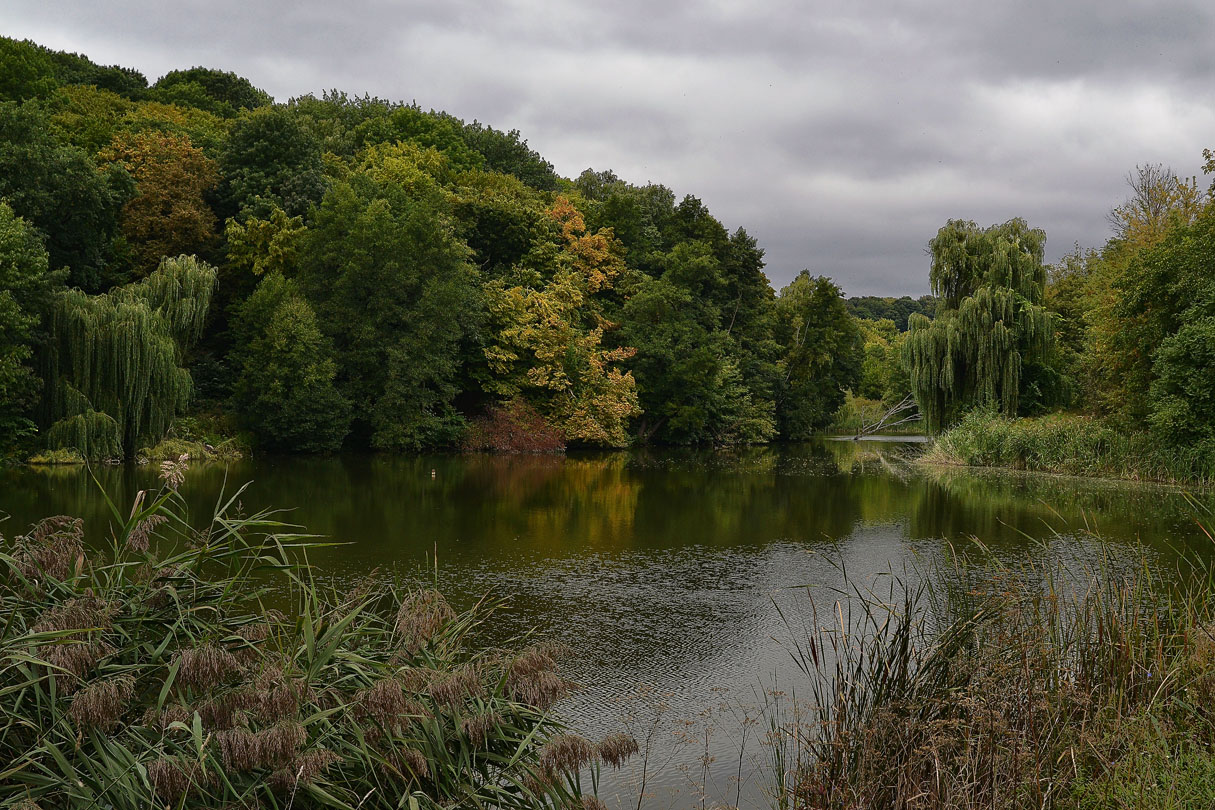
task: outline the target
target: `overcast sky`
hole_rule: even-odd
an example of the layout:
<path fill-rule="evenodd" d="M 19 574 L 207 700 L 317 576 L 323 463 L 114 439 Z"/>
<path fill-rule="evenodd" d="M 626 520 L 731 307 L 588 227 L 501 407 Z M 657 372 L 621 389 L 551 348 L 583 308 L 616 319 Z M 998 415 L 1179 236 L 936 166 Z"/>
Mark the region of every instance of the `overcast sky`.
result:
<path fill-rule="evenodd" d="M 802 268 L 831 276 L 850 294 L 921 294 L 927 291 L 926 243 L 947 218 L 967 218 L 986 225 L 1019 215 L 1047 231 L 1052 261 L 1076 243 L 1099 246 L 1109 234 L 1104 214 L 1125 197 L 1125 174 L 1138 163 L 1161 162 L 1186 175 L 1199 173 L 1203 146 L 1215 147 L 1215 3 L 1160 0 L 839 0 L 542 2 L 535 0 L 405 2 L 400 0 L 115 0 L 75 2 L 3 0 L 2 33 L 139 69 L 152 81 L 170 69 L 200 65 L 238 72 L 280 100 L 330 88 L 416 102 L 505 129 L 515 128 L 566 177 L 588 168 L 611 169 L 631 183 L 658 182 L 701 198 L 730 230 L 743 225 L 767 251 L 768 274 L 778 288 Z"/>

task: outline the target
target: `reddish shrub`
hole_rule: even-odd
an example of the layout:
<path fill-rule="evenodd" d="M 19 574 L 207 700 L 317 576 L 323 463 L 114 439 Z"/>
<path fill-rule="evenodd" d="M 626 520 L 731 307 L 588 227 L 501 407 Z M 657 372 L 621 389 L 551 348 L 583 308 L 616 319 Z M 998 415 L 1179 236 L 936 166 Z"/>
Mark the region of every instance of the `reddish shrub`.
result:
<path fill-rule="evenodd" d="M 559 453 L 565 450 L 565 440 L 561 431 L 551 425 L 533 408 L 522 399 L 513 399 L 503 405 L 489 408 L 485 416 L 473 420 L 465 437 L 464 446 L 466 450 L 486 450 L 508 453 Z"/>

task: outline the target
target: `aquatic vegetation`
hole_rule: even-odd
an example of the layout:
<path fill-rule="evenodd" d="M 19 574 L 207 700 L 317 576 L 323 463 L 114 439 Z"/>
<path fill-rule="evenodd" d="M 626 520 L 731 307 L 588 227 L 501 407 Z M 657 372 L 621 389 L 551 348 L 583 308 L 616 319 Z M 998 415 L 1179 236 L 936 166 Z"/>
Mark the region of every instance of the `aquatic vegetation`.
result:
<path fill-rule="evenodd" d="M 615 738 L 600 748 L 565 732 L 548 710 L 572 685 L 559 674 L 555 650 L 537 647 L 514 651 L 476 648 L 470 637 L 492 606 L 457 612 L 434 590 L 413 590 L 388 582 L 343 591 L 318 585 L 302 554 L 317 541 L 278 521 L 271 512 L 243 515 L 240 490 L 223 495 L 205 522 L 192 522 L 179 492 L 185 463 L 166 461 L 159 492 L 140 492 L 128 510 L 111 503 L 113 532 L 108 549 L 89 548 L 79 518 L 51 517 L 6 542 L 0 555 L 0 738 L 0 804 L 62 808 L 239 807 L 433 808 L 444 807 L 546 808 L 587 806 L 575 771 L 602 760 L 617 766 L 636 746 Z"/>
<path fill-rule="evenodd" d="M 1215 461 L 1199 449 L 1190 450 L 1163 445 L 1146 431 L 1122 429 L 1108 420 L 1086 416 L 1059 414 L 1032 418 L 1010 419 L 989 411 L 978 410 L 968 414 L 954 427 L 942 435 L 923 458 L 926 463 L 990 467 L 1003 467 L 1055 473 L 1170 482 L 1207 483 L 1215 476 Z"/>
<path fill-rule="evenodd" d="M 1210 628 L 1215 625 L 1215 582 L 1204 565 L 1190 568 L 1176 588 L 1162 588 L 1144 568 L 1126 570 L 1022 571 L 1002 567 L 986 554 L 977 562 L 958 557 L 954 569 L 892 576 L 880 590 L 854 583 L 836 594 L 834 604 L 815 604 L 813 629 L 798 637 L 794 654 L 811 684 L 810 697 L 782 716 L 771 715 L 770 753 L 774 803 L 781 808 L 958 808 L 1189 807 L 1210 802 L 1215 764 L 1209 745 L 1215 722 L 1210 707 L 1215 688 L 1215 659 Z"/>

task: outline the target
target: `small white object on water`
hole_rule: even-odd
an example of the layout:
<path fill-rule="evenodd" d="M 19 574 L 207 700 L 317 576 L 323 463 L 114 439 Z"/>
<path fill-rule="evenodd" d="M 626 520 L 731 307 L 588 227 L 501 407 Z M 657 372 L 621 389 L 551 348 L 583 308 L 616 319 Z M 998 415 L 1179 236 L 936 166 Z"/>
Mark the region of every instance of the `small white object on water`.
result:
<path fill-rule="evenodd" d="M 436 470 L 432 468 L 431 473 L 431 478 L 434 479 L 436 478 Z"/>

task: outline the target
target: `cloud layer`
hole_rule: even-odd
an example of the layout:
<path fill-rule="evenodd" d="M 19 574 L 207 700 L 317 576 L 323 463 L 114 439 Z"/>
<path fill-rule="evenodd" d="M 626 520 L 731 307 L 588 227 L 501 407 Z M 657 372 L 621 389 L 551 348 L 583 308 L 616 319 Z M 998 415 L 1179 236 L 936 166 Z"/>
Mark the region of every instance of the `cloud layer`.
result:
<path fill-rule="evenodd" d="M 1125 196 L 1124 175 L 1138 163 L 1162 162 L 1187 175 L 1197 172 L 1203 146 L 1215 146 L 1215 116 L 1209 80 L 1215 69 L 1215 8 L 1203 2 L 1102 1 L 837 0 L 545 2 L 538 0 L 411 2 L 352 0 L 339 4 L 314 0 L 107 1 L 48 4 L 43 0 L 7 0 L 4 33 L 140 69 L 152 80 L 170 69 L 200 65 L 236 71 L 280 99 L 333 88 L 409 101 L 521 133 L 566 176 L 608 167 L 632 182 L 654 181 L 702 198 L 728 227 L 745 226 L 767 250 L 768 274 L 779 287 L 804 267 L 833 277 L 851 294 L 920 294 L 927 291 L 926 243 L 948 217 L 989 224 L 1019 215 L 1047 231 L 1050 259 L 1079 243 L 1098 246 L 1108 235 L 1105 213 Z"/>

